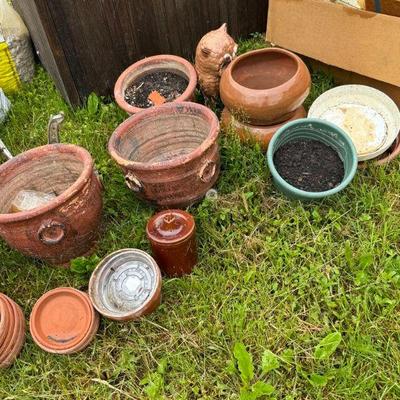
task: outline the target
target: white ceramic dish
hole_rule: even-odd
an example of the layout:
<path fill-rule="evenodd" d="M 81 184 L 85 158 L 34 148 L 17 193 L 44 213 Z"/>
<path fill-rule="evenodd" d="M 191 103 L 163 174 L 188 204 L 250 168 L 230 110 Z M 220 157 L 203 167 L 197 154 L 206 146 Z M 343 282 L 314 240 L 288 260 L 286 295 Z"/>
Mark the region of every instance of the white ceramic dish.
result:
<path fill-rule="evenodd" d="M 376 89 L 362 85 L 344 85 L 332 89 L 322 94 L 312 105 L 307 116 L 313 118 L 317 118 L 328 121 L 337 125 L 345 131 L 351 137 L 356 148 L 359 162 L 375 158 L 384 153 L 392 144 L 395 141 L 400 130 L 400 112 L 397 106 L 392 99 L 382 92 Z"/>

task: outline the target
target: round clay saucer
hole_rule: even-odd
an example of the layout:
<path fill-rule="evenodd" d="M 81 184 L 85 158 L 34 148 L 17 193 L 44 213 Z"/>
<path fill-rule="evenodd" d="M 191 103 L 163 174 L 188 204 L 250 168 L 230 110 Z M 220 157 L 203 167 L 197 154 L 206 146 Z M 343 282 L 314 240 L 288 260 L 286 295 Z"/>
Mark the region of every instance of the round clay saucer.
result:
<path fill-rule="evenodd" d="M 311 107 L 308 114 L 309 118 L 316 118 L 325 120 L 334 123 L 345 131 L 351 138 L 357 150 L 358 161 L 363 161 L 376 158 L 387 151 L 391 146 L 395 140 L 400 130 L 400 112 L 397 106 L 391 98 L 379 90 L 367 86 L 359 85 L 344 85 L 329 90 L 318 97 Z"/>
<path fill-rule="evenodd" d="M 30 329 L 32 337 L 36 344 L 44 350 L 51 353 L 60 354 L 71 354 L 79 351 L 86 347 L 94 337 L 97 331 L 99 324 L 99 319 L 97 314 L 93 307 L 87 294 L 73 288 L 57 288 L 46 293 L 39 299 L 33 308 L 30 318 Z"/>
<path fill-rule="evenodd" d="M 110 319 L 120 321 L 125 321 L 137 319 L 154 311 L 159 306 L 161 299 L 161 273 L 157 264 L 153 258 L 145 252 L 137 249 L 124 249 L 115 252 L 104 258 L 96 268 L 91 277 L 89 285 L 89 296 L 94 306 L 101 314 Z"/>
<path fill-rule="evenodd" d="M 233 116 L 226 106 L 221 115 L 221 124 L 224 129 L 232 127 L 239 136 L 242 141 L 251 140 L 251 139 L 259 143 L 262 150 L 266 151 L 271 140 L 275 133 L 284 125 L 289 122 L 305 117 L 307 114 L 303 106 L 300 106 L 294 113 L 290 119 L 281 123 L 269 126 L 253 125 L 240 121 Z"/>
<path fill-rule="evenodd" d="M 4 319 L 6 326 L 5 330 L 6 334 L 0 347 L 0 368 L 7 368 L 12 364 L 19 354 L 22 349 L 25 339 L 25 322 L 24 315 L 20 307 L 12 300 L 3 294 L 0 294 L 0 301 L 4 307 L 4 315 L 8 315 L 8 320 Z"/>

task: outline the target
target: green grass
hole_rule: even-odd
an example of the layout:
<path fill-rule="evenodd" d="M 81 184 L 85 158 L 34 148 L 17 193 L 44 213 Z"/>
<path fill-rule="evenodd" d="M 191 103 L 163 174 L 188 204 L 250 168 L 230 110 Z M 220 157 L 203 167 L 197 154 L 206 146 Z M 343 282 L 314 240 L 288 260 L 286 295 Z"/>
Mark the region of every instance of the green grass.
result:
<path fill-rule="evenodd" d="M 200 262 L 192 275 L 182 279 L 165 279 L 163 283 L 163 303 L 156 312 L 139 322 L 120 324 L 103 319 L 95 340 L 84 352 L 71 356 L 54 356 L 41 351 L 29 336 L 20 357 L 10 369 L 0 372 L 0 399 L 237 399 L 254 398 L 244 390 L 256 382 L 268 382 L 276 388 L 272 399 L 398 399 L 400 395 L 399 379 L 400 367 L 400 319 L 399 196 L 400 190 L 399 161 L 380 168 L 372 167 L 358 173 L 348 189 L 336 196 L 317 203 L 304 204 L 288 200 L 274 190 L 264 157 L 255 144 L 241 144 L 231 132 L 221 134 L 222 172 L 217 187 L 220 195 L 216 201 L 208 200 L 190 208 L 197 221 Z M 12 98 L 13 109 L 6 124 L 0 127 L 0 136 L 14 154 L 46 142 L 46 127 L 49 115 L 63 109 L 67 118 L 62 130 L 62 141 L 81 145 L 90 151 L 104 179 L 105 201 L 104 231 L 96 253 L 99 258 L 118 248 L 133 247 L 150 250 L 144 232 L 146 221 L 155 211 L 137 200 L 125 186 L 120 172 L 108 156 L 106 145 L 113 130 L 125 117 L 113 103 L 101 103 L 98 108 L 71 110 L 63 101 L 45 72 L 40 68 L 34 81 Z M 0 290 L 13 298 L 23 307 L 27 319 L 34 303 L 44 292 L 61 285 L 86 290 L 89 276 L 47 266 L 19 254 L 0 241 Z M 313 73 L 314 87 L 306 105 L 333 84 L 331 78 Z M 336 349 L 321 355 L 320 341 L 331 332 L 341 332 L 342 338 Z M 242 43 L 242 51 L 261 46 L 258 37 Z M 238 343 L 243 343 L 251 355 L 254 371 L 253 375 L 249 357 Z M 268 356 L 274 368 L 266 373 Z"/>

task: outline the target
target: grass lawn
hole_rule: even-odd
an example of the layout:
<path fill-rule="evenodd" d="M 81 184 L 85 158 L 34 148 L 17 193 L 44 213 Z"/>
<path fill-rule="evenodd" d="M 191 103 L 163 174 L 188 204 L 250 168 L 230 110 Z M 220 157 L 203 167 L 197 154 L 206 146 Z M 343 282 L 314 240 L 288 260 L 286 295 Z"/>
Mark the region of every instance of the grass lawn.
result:
<path fill-rule="evenodd" d="M 103 319 L 95 340 L 84 352 L 71 356 L 57 356 L 45 353 L 35 345 L 29 335 L 22 354 L 11 368 L 0 372 L 0 399 L 255 399 L 258 392 L 270 392 L 273 385 L 275 392 L 264 398 L 291 399 L 400 399 L 400 313 L 400 259 L 398 255 L 400 228 L 400 177 L 398 160 L 385 167 L 371 167 L 358 173 L 349 188 L 334 197 L 321 202 L 304 204 L 288 200 L 274 190 L 264 156 L 255 144 L 241 144 L 232 133 L 224 132 L 220 138 L 223 168 L 217 187 L 219 194 L 218 200 L 206 200 L 190 208 L 197 221 L 200 262 L 194 273 L 183 279 L 165 279 L 163 283 L 163 303 L 156 312 L 139 322 L 120 324 Z M 7 123 L 0 127 L 0 136 L 14 154 L 46 143 L 46 127 L 50 114 L 63 110 L 67 116 L 61 133 L 62 141 L 81 145 L 90 151 L 100 172 L 104 176 L 105 200 L 104 231 L 95 256 L 74 263 L 76 272 L 50 267 L 21 255 L 0 241 L 0 289 L 23 306 L 27 319 L 34 303 L 44 292 L 61 285 L 87 290 L 89 272 L 98 259 L 115 250 L 128 247 L 150 250 L 145 235 L 145 223 L 155 210 L 138 201 L 125 185 L 122 175 L 107 153 L 106 144 L 114 128 L 126 117 L 113 102 L 72 110 L 64 103 L 47 74 L 40 68 L 34 81 L 12 98 L 13 108 Z M 313 74 L 314 87 L 306 105 L 334 84 L 325 75 Z M 260 37 L 241 43 L 241 51 L 261 46 Z"/>

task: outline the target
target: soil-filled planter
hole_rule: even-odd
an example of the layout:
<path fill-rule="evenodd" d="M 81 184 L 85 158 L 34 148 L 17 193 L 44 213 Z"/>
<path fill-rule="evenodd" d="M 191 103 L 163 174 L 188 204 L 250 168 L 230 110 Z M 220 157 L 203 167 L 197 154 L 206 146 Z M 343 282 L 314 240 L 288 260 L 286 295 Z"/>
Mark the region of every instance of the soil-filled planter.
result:
<path fill-rule="evenodd" d="M 314 200 L 323 198 L 337 193 L 344 189 L 352 180 L 357 170 L 357 154 L 353 143 L 349 136 L 342 130 L 335 125 L 318 119 L 302 119 L 292 122 L 279 129 L 272 139 L 269 146 L 267 154 L 267 161 L 275 186 L 282 192 L 290 198 L 302 200 Z M 278 172 L 274 157 L 279 148 L 295 140 L 313 140 L 319 142 L 335 150 L 343 164 L 344 171 L 344 175 L 341 183 L 332 189 L 318 192 L 301 190 L 287 182 Z"/>
<path fill-rule="evenodd" d="M 98 235 L 102 211 L 102 187 L 95 172 L 93 160 L 88 152 L 84 149 L 74 145 L 54 144 L 35 148 L 19 155 L 0 166 L 0 234 L 10 246 L 29 256 L 35 257 L 54 265 L 64 265 L 72 259 L 87 253 L 93 248 Z M 57 197 L 42 206 L 26 211 L 15 213 L 10 213 L 10 205 L 19 191 L 29 189 L 49 193 L 54 193 Z"/>
<path fill-rule="evenodd" d="M 220 158 L 217 140 L 219 132 L 219 122 L 215 114 L 209 108 L 194 103 L 187 102 L 183 103 L 173 103 L 149 109 L 130 117 L 119 126 L 113 134 L 109 142 L 109 151 L 112 157 L 118 164 L 122 168 L 127 186 L 139 197 L 160 207 L 179 208 L 189 206 L 202 198 L 218 179 L 220 168 Z"/>
<path fill-rule="evenodd" d="M 255 125 L 273 125 L 291 119 L 294 113 L 303 103 L 309 93 L 311 85 L 311 79 L 309 71 L 303 61 L 295 54 L 283 49 L 275 48 L 268 48 L 249 52 L 235 59 L 226 69 L 222 75 L 220 87 L 220 95 L 225 106 L 232 112 L 244 115 L 249 123 Z"/>
<path fill-rule="evenodd" d="M 300 106 L 289 120 L 278 124 L 269 126 L 251 125 L 246 122 L 240 121 L 235 118 L 226 107 L 221 114 L 221 126 L 225 129 L 232 128 L 240 138 L 242 141 L 253 140 L 258 143 L 263 151 L 266 151 L 271 140 L 275 133 L 286 123 L 295 120 L 306 117 L 307 114 L 303 106 Z"/>
<path fill-rule="evenodd" d="M 147 108 L 137 107 L 128 103 L 125 98 L 126 91 L 134 82 L 151 74 L 159 72 L 170 72 L 186 79 L 188 83 L 186 88 L 181 95 L 175 98 L 174 102 L 190 101 L 194 100 L 194 94 L 197 84 L 197 74 L 191 63 L 181 57 L 170 55 L 159 55 L 146 58 L 128 67 L 120 76 L 115 84 L 114 93 L 115 99 L 120 108 L 130 114 L 134 114 Z"/>

